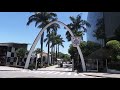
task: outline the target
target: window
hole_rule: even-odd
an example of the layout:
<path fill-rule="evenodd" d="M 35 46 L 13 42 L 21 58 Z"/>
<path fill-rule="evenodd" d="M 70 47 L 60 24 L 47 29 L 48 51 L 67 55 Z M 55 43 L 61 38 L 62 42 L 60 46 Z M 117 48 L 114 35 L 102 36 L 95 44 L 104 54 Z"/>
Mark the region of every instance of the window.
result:
<path fill-rule="evenodd" d="M 12 47 L 8 47 L 8 50 L 7 51 L 11 52 Z"/>
<path fill-rule="evenodd" d="M 17 49 L 19 48 L 15 48 L 15 52 Z"/>
<path fill-rule="evenodd" d="M 11 57 L 14 57 L 14 53 L 11 53 Z"/>

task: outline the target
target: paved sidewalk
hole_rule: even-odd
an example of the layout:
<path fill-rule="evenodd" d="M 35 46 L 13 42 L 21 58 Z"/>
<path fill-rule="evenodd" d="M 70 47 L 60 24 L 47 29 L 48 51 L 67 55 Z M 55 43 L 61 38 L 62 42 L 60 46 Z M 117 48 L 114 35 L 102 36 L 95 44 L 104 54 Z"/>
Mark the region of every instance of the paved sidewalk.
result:
<path fill-rule="evenodd" d="M 0 66 L 0 71 L 17 71 L 24 70 L 22 68 L 18 68 L 5 66 Z"/>
<path fill-rule="evenodd" d="M 106 78 L 120 78 L 120 74 L 116 74 L 106 73 L 98 73 L 86 72 L 88 73 L 83 73 L 84 75 L 89 76 L 101 77 Z"/>

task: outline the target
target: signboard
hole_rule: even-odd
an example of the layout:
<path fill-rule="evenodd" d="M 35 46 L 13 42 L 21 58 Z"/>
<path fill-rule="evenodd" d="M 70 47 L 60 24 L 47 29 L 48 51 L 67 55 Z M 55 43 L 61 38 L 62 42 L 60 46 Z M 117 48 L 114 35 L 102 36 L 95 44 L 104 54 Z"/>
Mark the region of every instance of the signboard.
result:
<path fill-rule="evenodd" d="M 80 37 L 71 37 L 73 47 L 76 47 L 80 45 Z"/>

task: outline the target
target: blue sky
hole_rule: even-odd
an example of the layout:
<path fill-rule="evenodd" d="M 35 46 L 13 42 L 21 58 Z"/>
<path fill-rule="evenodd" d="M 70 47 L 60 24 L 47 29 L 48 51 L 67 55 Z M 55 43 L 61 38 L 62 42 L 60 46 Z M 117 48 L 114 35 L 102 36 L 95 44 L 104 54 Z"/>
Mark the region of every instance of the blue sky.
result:
<path fill-rule="evenodd" d="M 40 29 L 36 28 L 34 25 L 34 23 L 30 24 L 30 26 L 26 26 L 27 20 L 28 22 L 28 17 L 33 14 L 29 12 L 0 12 L 0 43 L 9 42 L 25 43 L 29 43 L 32 44 L 38 33 L 39 33 Z M 69 15 L 70 16 L 76 16 L 81 13 L 82 13 L 82 18 L 86 20 L 87 18 L 87 14 L 89 13 L 85 12 L 56 12 L 58 16 L 58 20 L 59 20 L 65 23 L 66 24 L 70 23 Z M 65 42 L 62 44 L 64 44 L 64 48 L 60 47 L 60 52 L 67 53 L 68 51 L 69 46 L 71 43 L 72 42 L 67 42 L 67 39 L 65 37 L 66 30 L 65 30 L 62 25 L 60 29 L 58 29 L 58 34 L 62 34 L 60 35 L 64 38 Z M 47 48 L 45 44 L 44 45 L 44 51 L 47 52 Z M 40 47 L 39 41 L 36 47 Z M 31 45 L 28 45 L 28 51 L 31 46 Z M 86 42 L 86 36 L 85 34 L 84 39 Z"/>

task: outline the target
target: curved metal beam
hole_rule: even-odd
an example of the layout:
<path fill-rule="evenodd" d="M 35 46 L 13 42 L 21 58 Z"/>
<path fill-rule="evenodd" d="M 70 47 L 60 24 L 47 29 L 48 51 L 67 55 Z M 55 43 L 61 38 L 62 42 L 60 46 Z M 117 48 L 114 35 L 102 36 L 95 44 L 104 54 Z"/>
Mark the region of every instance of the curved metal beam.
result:
<path fill-rule="evenodd" d="M 40 38 L 43 32 L 51 25 L 55 23 L 61 24 L 62 25 L 68 30 L 72 37 L 74 37 L 73 33 L 72 32 L 63 22 L 59 21 L 54 21 L 50 23 L 43 28 L 39 33 L 33 43 L 30 49 L 30 51 L 27 58 L 25 65 L 25 67 L 23 68 L 27 69 L 29 65 L 30 60 L 32 53 L 35 48 L 35 47 L 38 42 L 38 41 Z M 79 53 L 81 60 L 83 71 L 86 71 L 86 68 L 84 60 L 83 55 L 79 46 L 77 46 L 77 49 Z"/>

